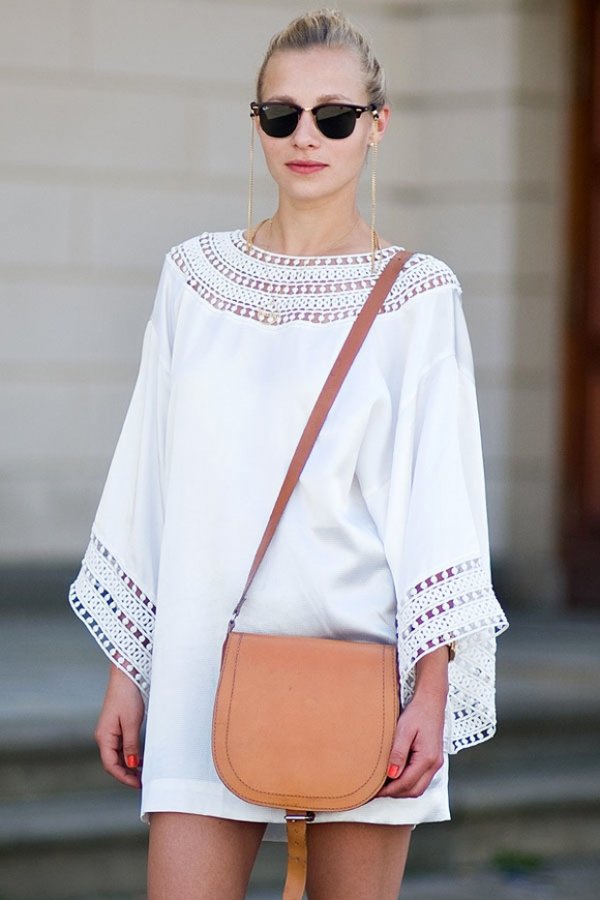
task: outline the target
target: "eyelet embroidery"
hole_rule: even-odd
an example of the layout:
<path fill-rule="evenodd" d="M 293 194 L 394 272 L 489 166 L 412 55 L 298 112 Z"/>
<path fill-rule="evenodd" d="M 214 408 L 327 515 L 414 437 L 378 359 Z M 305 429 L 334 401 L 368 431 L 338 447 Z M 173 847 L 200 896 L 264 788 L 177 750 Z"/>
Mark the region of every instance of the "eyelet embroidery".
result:
<path fill-rule="evenodd" d="M 242 231 L 202 234 L 172 248 L 169 255 L 184 276 L 188 285 L 206 302 L 216 308 L 269 325 L 278 325 L 296 321 L 324 324 L 357 315 L 377 277 L 370 272 L 370 254 L 364 254 L 327 257 L 297 257 L 272 254 L 255 247 L 247 251 Z M 445 285 L 459 286 L 456 276 L 444 263 L 426 254 L 414 253 L 387 298 L 381 312 L 390 314 L 418 295 Z M 399 248 L 391 247 L 380 251 L 380 269 Z"/>
<path fill-rule="evenodd" d="M 69 597 L 72 608 L 86 626 L 110 660 L 129 676 L 147 700 L 150 685 L 152 646 L 156 608 L 153 602 L 128 575 L 93 532 L 79 573 L 70 590 Z"/>
<path fill-rule="evenodd" d="M 446 739 L 447 748 L 451 753 L 493 737 L 495 730 L 495 639 L 508 625 L 480 559 L 473 558 L 432 575 L 409 590 L 398 611 L 399 659 L 403 705 L 411 701 L 415 688 L 415 665 L 426 653 L 444 645 L 455 642 L 455 657 L 451 664 Z"/>

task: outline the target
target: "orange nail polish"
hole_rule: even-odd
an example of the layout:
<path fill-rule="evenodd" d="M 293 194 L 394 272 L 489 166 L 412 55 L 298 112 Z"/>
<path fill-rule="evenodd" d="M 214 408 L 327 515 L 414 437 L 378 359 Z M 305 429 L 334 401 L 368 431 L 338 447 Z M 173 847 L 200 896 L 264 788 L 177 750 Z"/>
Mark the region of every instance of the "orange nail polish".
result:
<path fill-rule="evenodd" d="M 133 769 L 138 767 L 139 763 L 138 756 L 133 754 L 126 757 L 126 764 L 128 768 L 132 768 Z"/>
<path fill-rule="evenodd" d="M 388 768 L 387 773 L 388 777 L 393 779 L 398 777 L 400 771 L 400 767 L 392 763 Z"/>

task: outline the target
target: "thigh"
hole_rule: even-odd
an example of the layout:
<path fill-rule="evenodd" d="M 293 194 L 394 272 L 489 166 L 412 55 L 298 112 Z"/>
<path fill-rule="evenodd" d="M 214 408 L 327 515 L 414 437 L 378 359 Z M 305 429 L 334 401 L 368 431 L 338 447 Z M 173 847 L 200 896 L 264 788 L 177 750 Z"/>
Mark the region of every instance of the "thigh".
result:
<path fill-rule="evenodd" d="M 309 900 L 397 900 L 400 890 L 413 826 L 357 823 L 340 823 L 309 824 L 308 831 L 308 868 L 307 891 Z"/>
<path fill-rule="evenodd" d="M 266 826 L 262 823 L 244 822 L 213 817 L 180 813 L 159 812 L 150 814 L 150 832 L 148 866 L 148 900 L 213 900 L 218 897 L 244 900 L 249 878 Z"/>

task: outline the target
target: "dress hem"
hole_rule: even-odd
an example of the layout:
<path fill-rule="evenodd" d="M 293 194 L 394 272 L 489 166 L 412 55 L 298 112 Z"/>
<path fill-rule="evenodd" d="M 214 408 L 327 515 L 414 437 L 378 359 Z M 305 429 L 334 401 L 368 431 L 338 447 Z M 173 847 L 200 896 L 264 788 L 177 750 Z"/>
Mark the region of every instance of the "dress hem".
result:
<path fill-rule="evenodd" d="M 278 808 L 264 807 L 248 803 L 235 796 L 221 784 L 181 779 L 154 779 L 143 788 L 140 818 L 144 823 L 149 824 L 149 814 L 153 812 L 177 812 L 253 822 L 267 823 L 266 840 L 285 840 L 284 811 Z M 436 774 L 424 794 L 416 798 L 375 798 L 361 807 L 339 812 L 316 812 L 314 824 L 333 822 L 355 822 L 392 825 L 415 825 L 430 822 L 448 821 L 451 817 L 448 802 L 448 759 L 446 754 L 443 766 Z"/>

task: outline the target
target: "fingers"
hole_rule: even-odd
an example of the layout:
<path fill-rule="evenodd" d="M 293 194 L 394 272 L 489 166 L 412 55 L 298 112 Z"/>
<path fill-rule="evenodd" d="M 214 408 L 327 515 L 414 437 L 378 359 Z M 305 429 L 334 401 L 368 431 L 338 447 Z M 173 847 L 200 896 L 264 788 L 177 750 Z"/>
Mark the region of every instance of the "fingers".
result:
<path fill-rule="evenodd" d="M 407 711 L 399 720 L 392 750 L 389 757 L 388 780 L 377 796 L 383 797 L 404 798 L 421 796 L 431 782 L 433 777 L 443 764 L 442 743 L 440 729 L 428 727 L 427 720 L 423 721 L 420 717 L 409 715 Z"/>
<path fill-rule="evenodd" d="M 378 795 L 399 798 L 415 798 L 421 796 L 430 784 L 434 776 L 443 764 L 443 756 L 435 754 L 428 755 L 416 752 L 411 754 L 403 771 L 396 777 L 389 780 L 384 786 Z"/>
<path fill-rule="evenodd" d="M 141 722 L 131 716 L 121 716 L 121 722 L 122 744 L 122 754 L 126 767 L 130 770 L 137 770 L 140 765 L 140 730 Z"/>
<path fill-rule="evenodd" d="M 136 686 L 131 681 L 114 678 L 110 679 L 103 706 L 96 728 L 95 737 L 104 769 L 118 781 L 133 788 L 141 788 L 140 769 L 141 765 L 140 732 L 144 714 L 144 707 L 142 699 Z"/>
<path fill-rule="evenodd" d="M 128 747 L 126 752 L 121 722 L 117 719 L 113 724 L 101 718 L 96 729 L 95 737 L 99 750 L 102 764 L 106 772 L 121 783 L 133 788 L 141 788 L 141 780 L 139 772 L 140 756 L 137 746 L 131 746 L 136 743 L 130 737 Z"/>

